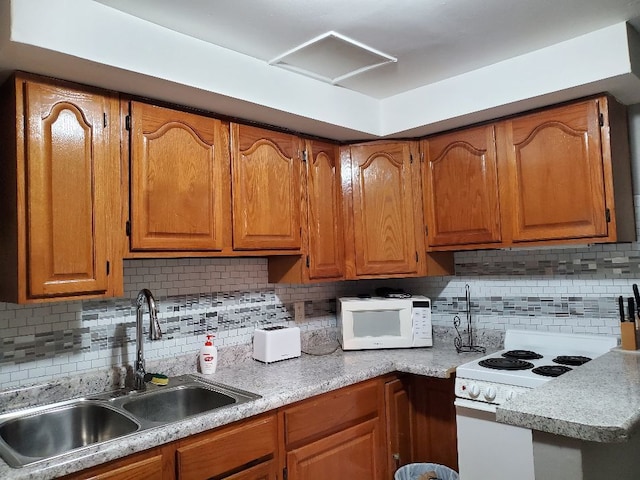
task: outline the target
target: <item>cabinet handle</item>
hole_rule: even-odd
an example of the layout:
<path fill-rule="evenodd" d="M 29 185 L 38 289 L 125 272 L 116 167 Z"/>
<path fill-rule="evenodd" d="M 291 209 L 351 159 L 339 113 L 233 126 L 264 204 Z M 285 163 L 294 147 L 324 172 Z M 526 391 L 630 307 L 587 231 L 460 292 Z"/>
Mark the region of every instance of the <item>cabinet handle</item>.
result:
<path fill-rule="evenodd" d="M 396 470 L 400 467 L 400 456 L 398 453 L 394 453 L 392 456 L 392 457 L 394 461 Z"/>

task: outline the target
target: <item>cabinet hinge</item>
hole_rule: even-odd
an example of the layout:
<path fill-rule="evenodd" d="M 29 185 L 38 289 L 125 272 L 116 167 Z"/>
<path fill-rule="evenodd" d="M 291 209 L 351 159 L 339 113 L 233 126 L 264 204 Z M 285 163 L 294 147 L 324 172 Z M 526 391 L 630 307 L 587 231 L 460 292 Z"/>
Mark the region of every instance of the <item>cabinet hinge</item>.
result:
<path fill-rule="evenodd" d="M 288 472 L 286 467 L 284 468 L 283 469 L 283 480 L 288 480 Z"/>
<path fill-rule="evenodd" d="M 103 125 L 105 129 L 107 126 L 107 113 L 105 112 L 103 112 Z"/>
<path fill-rule="evenodd" d="M 129 115 L 128 114 L 125 118 L 125 126 L 126 130 L 130 131 L 131 129 L 131 116 Z"/>
<path fill-rule="evenodd" d="M 421 152 L 420 155 L 420 159 L 421 163 L 424 163 L 424 152 Z"/>
<path fill-rule="evenodd" d="M 419 261 L 419 255 L 417 251 L 416 250 L 415 255 L 416 263 L 420 262 Z"/>
<path fill-rule="evenodd" d="M 305 163 L 307 162 L 308 154 L 306 149 L 302 151 L 302 153 L 301 157 L 303 162 Z"/>
<path fill-rule="evenodd" d="M 606 208 L 605 210 L 605 214 L 606 222 L 609 223 L 611 222 L 611 213 L 609 208 Z"/>
<path fill-rule="evenodd" d="M 309 268 L 310 266 L 310 259 L 308 254 L 306 257 L 306 267 Z"/>
<path fill-rule="evenodd" d="M 126 236 L 130 236 L 131 234 L 131 225 L 130 221 L 126 221 L 125 229 L 126 233 Z"/>
<path fill-rule="evenodd" d="M 601 112 L 599 115 L 599 126 L 602 127 L 604 126 L 604 116 Z"/>
<path fill-rule="evenodd" d="M 106 263 L 106 271 L 107 277 L 110 273 L 110 263 L 108 260 Z"/>
<path fill-rule="evenodd" d="M 412 165 L 414 161 L 413 157 L 413 155 L 411 152 L 410 155 L 410 162 Z"/>

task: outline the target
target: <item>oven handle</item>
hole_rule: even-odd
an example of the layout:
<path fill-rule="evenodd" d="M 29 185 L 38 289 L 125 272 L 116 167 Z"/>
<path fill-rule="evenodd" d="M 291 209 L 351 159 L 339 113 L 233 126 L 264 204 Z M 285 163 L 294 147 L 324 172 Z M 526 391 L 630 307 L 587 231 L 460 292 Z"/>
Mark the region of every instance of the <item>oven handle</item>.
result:
<path fill-rule="evenodd" d="M 461 407 L 493 413 L 496 413 L 497 405 L 483 402 L 470 400 L 462 398 L 456 398 L 453 404 L 457 407 Z"/>

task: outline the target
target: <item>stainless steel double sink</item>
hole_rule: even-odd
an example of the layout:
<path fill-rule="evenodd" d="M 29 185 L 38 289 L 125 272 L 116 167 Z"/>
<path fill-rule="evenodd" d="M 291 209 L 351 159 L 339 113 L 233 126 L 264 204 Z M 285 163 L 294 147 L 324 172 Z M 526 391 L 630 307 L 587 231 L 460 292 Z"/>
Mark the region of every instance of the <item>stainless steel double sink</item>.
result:
<path fill-rule="evenodd" d="M 236 405 L 260 398 L 258 395 L 214 382 L 210 382 L 191 375 L 171 377 L 169 386 L 151 386 L 145 391 L 119 390 L 53 404 L 21 410 L 0 415 L 0 456 L 12 467 L 20 467 L 68 453 L 80 449 L 179 421 L 192 416 L 229 406 Z"/>

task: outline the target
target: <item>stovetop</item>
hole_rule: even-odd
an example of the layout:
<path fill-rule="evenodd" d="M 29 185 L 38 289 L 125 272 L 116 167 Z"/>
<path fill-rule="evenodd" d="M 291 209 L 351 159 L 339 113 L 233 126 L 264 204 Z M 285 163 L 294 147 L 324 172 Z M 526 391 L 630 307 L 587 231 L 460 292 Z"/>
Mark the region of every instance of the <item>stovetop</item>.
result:
<path fill-rule="evenodd" d="M 479 385 L 481 394 L 492 385 L 496 388 L 507 387 L 522 387 L 518 390 L 536 388 L 555 377 L 543 374 L 561 375 L 581 366 L 580 365 L 607 352 L 618 345 L 617 337 L 610 336 L 575 334 L 521 330 L 507 330 L 505 334 L 504 349 L 458 367 L 456 371 L 456 393 L 460 397 L 487 401 L 468 392 L 473 385 Z M 516 364 L 512 369 L 500 369 L 501 364 L 506 362 Z M 505 353 L 511 350 L 516 358 L 505 359 Z M 491 399 L 490 403 L 501 403 L 497 400 Z"/>

